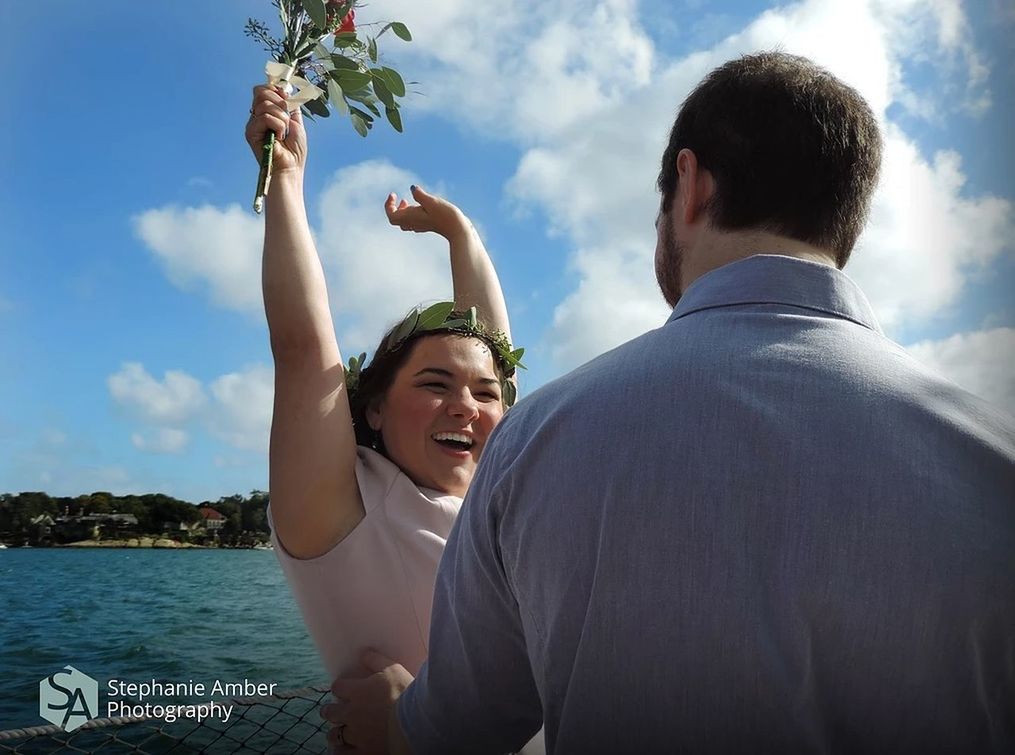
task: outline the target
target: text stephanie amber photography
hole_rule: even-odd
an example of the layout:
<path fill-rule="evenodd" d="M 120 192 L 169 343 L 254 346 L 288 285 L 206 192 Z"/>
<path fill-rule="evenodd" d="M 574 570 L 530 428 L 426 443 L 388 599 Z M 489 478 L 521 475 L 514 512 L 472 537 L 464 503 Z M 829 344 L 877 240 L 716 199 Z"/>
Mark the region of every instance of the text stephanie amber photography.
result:
<path fill-rule="evenodd" d="M 277 683 L 256 682 L 245 679 L 241 681 L 227 681 L 215 680 L 209 683 L 190 680 L 179 682 L 157 680 L 129 681 L 110 679 L 107 685 L 107 716 L 111 718 L 125 716 L 162 719 L 168 723 L 181 719 L 191 719 L 202 720 L 211 717 L 228 723 L 235 707 L 232 701 L 207 699 L 189 703 L 163 702 L 155 703 L 148 701 L 154 698 L 215 698 L 261 697 L 274 694 Z"/>

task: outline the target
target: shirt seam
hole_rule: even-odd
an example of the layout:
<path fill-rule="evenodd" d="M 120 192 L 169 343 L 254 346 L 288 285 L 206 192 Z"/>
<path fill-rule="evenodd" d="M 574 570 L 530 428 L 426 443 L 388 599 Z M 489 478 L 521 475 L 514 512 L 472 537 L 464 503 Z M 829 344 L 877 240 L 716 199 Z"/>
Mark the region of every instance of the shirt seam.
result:
<path fill-rule="evenodd" d="M 830 308 L 813 305 L 767 300 L 750 301 L 741 301 L 707 305 L 698 305 L 686 311 L 671 317 L 670 322 L 674 322 L 689 315 L 708 310 L 746 306 L 766 305 L 771 306 L 783 306 L 825 313 L 857 324 L 878 334 L 878 328 L 854 315 Z"/>

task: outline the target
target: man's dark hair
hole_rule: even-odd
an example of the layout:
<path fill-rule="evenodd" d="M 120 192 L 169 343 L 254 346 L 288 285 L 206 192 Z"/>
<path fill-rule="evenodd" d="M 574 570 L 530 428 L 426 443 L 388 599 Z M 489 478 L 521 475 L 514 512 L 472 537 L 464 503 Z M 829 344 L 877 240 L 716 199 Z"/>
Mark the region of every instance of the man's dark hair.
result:
<path fill-rule="evenodd" d="M 877 122 L 868 104 L 856 91 L 805 58 L 777 52 L 767 52 L 734 59 L 711 72 L 684 101 L 672 129 L 658 179 L 664 214 L 669 212 L 678 186 L 677 155 L 685 147 L 694 152 L 700 167 L 710 171 L 715 180 L 715 192 L 706 210 L 713 228 L 728 231 L 758 229 L 796 239 L 835 252 L 838 266 L 843 268 L 864 225 L 879 172 L 882 144 Z"/>

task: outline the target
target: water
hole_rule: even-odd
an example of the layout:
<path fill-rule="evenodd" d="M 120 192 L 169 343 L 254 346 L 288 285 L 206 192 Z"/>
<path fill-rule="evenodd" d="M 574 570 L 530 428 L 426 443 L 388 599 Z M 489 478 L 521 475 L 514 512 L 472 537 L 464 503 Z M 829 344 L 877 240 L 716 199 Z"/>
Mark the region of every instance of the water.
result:
<path fill-rule="evenodd" d="M 39 717 L 39 681 L 69 664 L 99 681 L 100 715 L 104 716 L 108 680 L 194 682 L 206 683 L 251 681 L 277 684 L 276 691 L 330 683 L 305 629 L 273 552 L 256 550 L 46 549 L 0 549 L 0 730 L 48 724 Z"/>

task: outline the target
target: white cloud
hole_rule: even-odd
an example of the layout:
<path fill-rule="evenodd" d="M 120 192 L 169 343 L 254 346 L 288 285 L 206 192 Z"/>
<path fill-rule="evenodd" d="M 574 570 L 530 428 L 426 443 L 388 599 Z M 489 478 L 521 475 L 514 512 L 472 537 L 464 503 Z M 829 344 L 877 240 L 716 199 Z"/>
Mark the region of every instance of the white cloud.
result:
<path fill-rule="evenodd" d="M 961 0 L 879 0 L 871 3 L 873 11 L 890 31 L 892 49 L 898 61 L 931 66 L 937 74 L 934 90 L 917 94 L 908 83 L 899 81 L 896 99 L 914 115 L 936 119 L 942 111 L 960 110 L 975 116 L 982 115 L 992 106 L 992 95 L 986 85 L 989 71 L 974 37 Z"/>
<path fill-rule="evenodd" d="M 189 289 L 200 283 L 209 285 L 212 301 L 222 307 L 255 313 L 261 312 L 261 291 L 260 276 L 263 221 L 233 204 L 223 209 L 208 205 L 183 208 L 172 206 L 148 210 L 133 218 L 135 232 L 156 257 L 169 279 L 180 288 Z"/>
<path fill-rule="evenodd" d="M 549 352 L 555 363 L 565 368 L 576 366 L 593 356 L 622 343 L 651 328 L 661 326 L 666 320 L 668 309 L 655 286 L 651 257 L 634 250 L 623 258 L 613 252 L 600 248 L 576 253 L 574 265 L 583 278 L 578 288 L 556 308 L 549 339 Z"/>
<path fill-rule="evenodd" d="M 152 432 L 147 434 L 136 432 L 131 435 L 131 443 L 140 450 L 157 454 L 178 454 L 184 450 L 189 440 L 188 432 L 175 428 L 159 428 Z"/>
<path fill-rule="evenodd" d="M 214 434 L 236 448 L 267 453 L 273 398 L 273 370 L 265 365 L 255 365 L 240 371 L 224 375 L 211 382 L 210 391 L 215 403 L 208 425 Z"/>
<path fill-rule="evenodd" d="M 374 348 L 385 328 L 400 320 L 413 305 L 451 297 L 451 283 L 446 241 L 433 234 L 406 234 L 388 224 L 382 205 L 389 192 L 407 194 L 410 184 L 423 184 L 419 177 L 382 159 L 351 165 L 336 172 L 313 206 L 317 207 L 315 241 L 327 281 L 332 312 L 338 322 L 341 347 L 350 354 Z M 149 209 L 134 221 L 140 237 L 162 263 L 168 277 L 176 285 L 187 289 L 200 281 L 207 285 L 213 300 L 221 306 L 243 311 L 262 312 L 261 275 L 262 222 L 233 204 L 224 209 L 214 207 Z"/>
<path fill-rule="evenodd" d="M 871 220 L 847 269 L 869 296 L 882 325 L 890 332 L 903 325 L 930 319 L 956 302 L 969 279 L 1011 246 L 1011 240 L 1015 235 L 1015 214 L 1011 201 L 993 196 L 967 197 L 960 156 L 954 151 L 939 151 L 929 163 L 920 154 L 916 146 L 895 127 L 887 127 L 882 178 L 873 203 Z"/>
<path fill-rule="evenodd" d="M 374 349 L 385 329 L 400 320 L 410 308 L 422 302 L 450 298 L 452 290 L 447 242 L 435 234 L 405 233 L 389 225 L 382 204 L 390 191 L 404 195 L 411 184 L 423 184 L 417 176 L 384 160 L 373 160 L 343 168 L 334 174 L 317 203 L 317 244 L 326 275 L 333 313 L 339 323 L 339 342 L 345 356 Z"/>
<path fill-rule="evenodd" d="M 181 371 L 167 371 L 162 381 L 155 380 L 139 363 L 125 363 L 121 370 L 107 378 L 110 392 L 117 404 L 129 410 L 144 426 L 130 434 L 131 444 L 139 450 L 155 454 L 178 454 L 185 450 L 194 431 L 203 429 L 236 449 L 266 453 L 273 403 L 273 372 L 271 366 L 255 365 L 217 377 L 206 387 L 197 379 Z M 47 435 L 46 440 L 51 446 L 59 440 Z"/>
<path fill-rule="evenodd" d="M 564 0 L 560 3 L 524 6 L 440 0 L 430 3 L 393 0 L 384 7 L 384 17 L 406 21 L 415 34 L 412 45 L 386 38 L 382 48 L 424 85 L 410 105 L 522 146 L 525 150 L 506 192 L 518 209 L 538 208 L 570 250 L 574 288 L 563 297 L 542 340 L 549 345 L 557 369 L 566 369 L 662 322 L 666 311 L 652 274 L 653 220 L 658 202 L 654 182 L 666 136 L 679 103 L 710 69 L 742 53 L 776 48 L 812 58 L 864 94 L 886 128 L 884 179 L 876 194 L 871 222 L 848 270 L 862 284 L 889 332 L 932 318 L 960 299 L 968 280 L 1009 249 L 1015 218 L 1010 200 L 969 192 L 958 153 L 947 149 L 929 157 L 886 115 L 894 104 L 932 119 L 961 106 L 974 111 L 988 107 L 987 70 L 960 0 L 807 0 L 768 9 L 740 30 L 709 48 L 668 60 L 651 44 L 634 0 Z M 384 161 L 371 161 L 339 170 L 322 194 L 316 230 L 343 351 L 371 350 L 384 326 L 396 321 L 410 305 L 446 295 L 449 288 L 444 244 L 437 238 L 408 238 L 387 227 L 379 206 L 388 191 L 401 190 L 416 177 Z M 206 208 L 150 210 L 138 220 L 139 233 L 163 260 L 169 275 L 182 285 L 197 279 L 208 281 L 218 300 L 236 308 L 259 309 L 259 222 L 236 208 Z M 933 86 L 920 89 L 908 78 L 914 65 L 932 73 Z"/>
<path fill-rule="evenodd" d="M 906 347 L 916 358 L 939 372 L 957 384 L 1015 416 L 1015 328 L 1004 327 L 974 332 L 957 334 L 941 340 L 928 340 Z"/>
<path fill-rule="evenodd" d="M 423 84 L 424 97 L 411 99 L 412 108 L 453 115 L 468 124 L 496 137 L 507 136 L 524 141 L 537 140 L 593 118 L 599 110 L 623 99 L 625 91 L 648 84 L 653 63 L 653 47 L 638 23 L 636 0 L 564 0 L 548 4 L 499 4 L 446 0 L 422 4 L 408 0 L 392 0 L 384 5 L 384 14 L 404 20 L 413 31 L 414 42 L 403 49 L 390 42 L 387 46 Z"/>
<path fill-rule="evenodd" d="M 120 371 L 108 377 L 107 383 L 111 396 L 117 403 L 145 421 L 155 424 L 179 424 L 187 421 L 201 410 L 207 401 L 199 381 L 186 373 L 172 370 L 165 373 L 162 382 L 156 379 L 146 371 L 142 364 L 132 362 L 123 364 Z"/>
<path fill-rule="evenodd" d="M 903 58 L 919 46 L 928 55 L 958 56 L 970 96 L 982 94 L 983 74 L 961 7 L 949 0 L 931 3 L 839 0 L 812 0 L 765 11 L 744 29 L 708 49 L 659 65 L 649 87 L 634 86 L 626 97 L 603 108 L 593 120 L 562 132 L 539 135 L 521 160 L 508 189 L 514 202 L 544 210 L 552 230 L 566 234 L 574 248 L 571 267 L 579 276 L 578 284 L 557 308 L 547 335 L 558 367 L 565 370 L 662 322 L 662 305 L 650 264 L 655 243 L 652 221 L 659 203 L 653 182 L 677 105 L 710 69 L 742 53 L 776 48 L 809 57 L 861 91 L 885 125 L 886 142 L 884 177 L 875 197 L 871 222 L 848 270 L 866 290 L 884 324 L 890 329 L 933 317 L 958 299 L 967 281 L 1010 247 L 1015 224 L 1011 202 L 997 197 L 969 195 L 957 152 L 945 150 L 928 160 L 905 133 L 885 119 L 890 104 L 915 96 L 904 79 Z"/>

